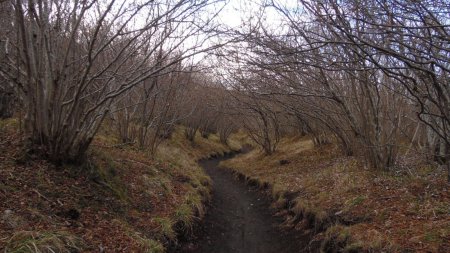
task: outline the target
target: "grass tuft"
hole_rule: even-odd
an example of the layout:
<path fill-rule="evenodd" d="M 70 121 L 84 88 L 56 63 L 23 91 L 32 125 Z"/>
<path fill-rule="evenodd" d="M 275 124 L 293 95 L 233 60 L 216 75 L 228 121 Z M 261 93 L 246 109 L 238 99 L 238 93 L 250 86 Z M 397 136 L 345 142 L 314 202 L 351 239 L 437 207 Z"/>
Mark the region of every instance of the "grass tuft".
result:
<path fill-rule="evenodd" d="M 350 233 L 348 228 L 340 225 L 335 225 L 328 228 L 325 233 L 325 237 L 323 241 L 322 242 L 320 251 L 323 252 L 343 252 L 346 247 L 348 242 L 350 238 Z"/>
<path fill-rule="evenodd" d="M 5 248 L 5 253 L 20 253 L 31 252 L 35 253 L 60 252 L 66 252 L 70 253 L 75 252 L 81 252 L 84 246 L 84 242 L 80 238 L 70 234 L 64 231 L 19 231 L 14 234 L 8 241 Z"/>
<path fill-rule="evenodd" d="M 193 227 L 194 215 L 193 208 L 189 205 L 185 203 L 185 204 L 180 205 L 175 212 L 175 218 L 177 226 L 177 230 L 181 230 L 183 233 L 188 234 L 192 232 Z"/>
<path fill-rule="evenodd" d="M 165 238 L 171 241 L 175 241 L 176 237 L 176 233 L 173 228 L 174 222 L 169 218 L 165 218 L 155 217 L 157 218 L 153 218 L 153 220 L 158 226 L 157 237 L 159 237 L 161 239 Z"/>

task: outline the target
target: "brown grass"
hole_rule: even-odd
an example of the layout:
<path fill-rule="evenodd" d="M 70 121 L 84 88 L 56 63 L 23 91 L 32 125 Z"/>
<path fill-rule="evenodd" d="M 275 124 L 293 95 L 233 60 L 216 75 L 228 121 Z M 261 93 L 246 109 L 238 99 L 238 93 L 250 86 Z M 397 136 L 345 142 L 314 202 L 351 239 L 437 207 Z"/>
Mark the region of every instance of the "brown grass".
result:
<path fill-rule="evenodd" d="M 0 121 L 0 251 L 13 252 L 97 252 L 102 249 L 108 252 L 164 252 L 164 247 L 177 240 L 179 236 L 185 236 L 192 232 L 193 225 L 204 215 L 204 202 L 210 198 L 210 179 L 197 164 L 195 160 L 214 154 L 230 153 L 230 148 L 219 143 L 217 137 L 213 135 L 207 139 L 196 137 L 196 146 L 184 140 L 183 129 L 178 127 L 173 138 L 162 144 L 156 156 L 152 158 L 147 150 L 141 150 L 131 145 L 119 145 L 113 131 L 105 127 L 96 138 L 89 152 L 89 160 L 82 167 L 70 165 L 58 167 L 34 157 L 24 157 L 19 134 L 17 130 L 17 120 Z"/>
<path fill-rule="evenodd" d="M 224 162 L 222 166 L 231 168 L 258 182 L 270 184 L 275 207 L 290 208 L 286 213 L 288 225 L 302 230 L 311 229 L 316 235 L 314 240 L 322 240 L 324 249 L 332 244 L 344 251 L 361 250 L 374 252 L 385 251 L 407 251 L 450 252 L 450 190 L 446 180 L 445 171 L 434 166 L 419 162 L 409 165 L 408 170 L 396 169 L 389 172 L 377 171 L 365 168 L 354 158 L 341 156 L 335 146 L 331 145 L 320 148 L 313 148 L 312 142 L 306 138 L 290 137 L 281 142 L 279 151 L 270 156 L 264 156 L 259 150 L 254 150 L 249 153 Z M 279 160 L 286 160 L 290 163 L 282 165 Z M 334 228 L 334 224 L 339 224 L 340 231 Z M 338 233 L 345 231 L 345 239 Z"/>

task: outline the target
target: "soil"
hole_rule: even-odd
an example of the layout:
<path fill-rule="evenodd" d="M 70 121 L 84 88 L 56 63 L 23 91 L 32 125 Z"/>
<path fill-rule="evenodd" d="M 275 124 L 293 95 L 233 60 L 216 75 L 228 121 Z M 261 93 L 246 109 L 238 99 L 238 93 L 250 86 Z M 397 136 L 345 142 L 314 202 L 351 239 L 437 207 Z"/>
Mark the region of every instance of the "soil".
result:
<path fill-rule="evenodd" d="M 201 161 L 200 164 L 210 176 L 213 181 L 213 198 L 207 214 L 202 223 L 195 241 L 187 244 L 178 252 L 186 253 L 190 252 L 205 253 L 278 253 L 311 252 L 307 248 L 310 237 L 307 235 L 303 235 L 298 231 L 285 231 L 279 228 L 282 222 L 282 218 L 274 216 L 274 211 L 270 207 L 270 201 L 264 193 L 245 184 L 242 180 L 238 180 L 230 170 L 218 168 L 219 162 L 230 157 L 224 158 L 217 158 Z"/>

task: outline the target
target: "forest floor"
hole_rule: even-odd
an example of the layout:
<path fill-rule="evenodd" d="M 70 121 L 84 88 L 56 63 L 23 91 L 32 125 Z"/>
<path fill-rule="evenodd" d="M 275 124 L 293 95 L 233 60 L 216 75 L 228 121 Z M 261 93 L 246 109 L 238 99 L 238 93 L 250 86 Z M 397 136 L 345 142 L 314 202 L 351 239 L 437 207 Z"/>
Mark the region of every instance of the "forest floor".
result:
<path fill-rule="evenodd" d="M 266 157 L 256 149 L 220 163 L 224 167 L 233 169 L 217 169 L 217 164 L 221 159 L 205 160 L 201 163 L 214 182 L 197 163 L 199 159 L 222 155 L 240 148 L 246 137 L 238 136 L 231 140 L 230 147 L 220 144 L 217 136 L 211 135 L 208 139 L 197 136 L 194 144 L 186 141 L 182 127 L 177 128 L 172 137 L 161 145 L 154 157 L 133 145 L 119 145 L 113 130 L 104 127 L 95 139 L 83 166 L 67 165 L 56 166 L 23 151 L 17 119 L 0 120 L 0 252 L 165 252 L 286 252 L 317 251 L 320 244 L 323 252 L 359 251 L 380 252 L 450 252 L 450 188 L 446 181 L 446 171 L 420 159 L 411 152 L 409 157 L 401 157 L 402 163 L 389 171 L 378 171 L 366 168 L 354 157 L 343 157 L 333 144 L 315 149 L 309 139 L 296 137 L 284 139 L 275 154 Z M 206 212 L 205 203 L 210 201 L 210 210 Z M 204 222 L 197 230 L 197 225 L 204 217 Z M 179 244 L 190 239 L 195 243 Z M 273 216 L 274 209 L 278 218 Z"/>
<path fill-rule="evenodd" d="M 219 162 L 230 157 L 221 157 L 212 159 L 202 160 L 200 163 L 212 179 L 213 191 L 211 204 L 208 207 L 208 211 L 198 230 L 198 238 L 182 250 L 177 252 L 188 253 L 192 252 L 199 253 L 279 253 L 306 252 L 314 252 L 319 250 L 312 251 L 308 248 L 309 236 L 280 229 L 283 219 L 274 215 L 273 209 L 270 208 L 270 201 L 266 195 L 258 189 L 247 185 L 244 181 L 238 179 L 230 170 L 218 168 Z"/>
<path fill-rule="evenodd" d="M 293 137 L 283 139 L 276 154 L 266 156 L 256 149 L 248 153 L 223 162 L 219 166 L 230 168 L 251 185 L 255 185 L 270 192 L 273 202 L 272 206 L 279 210 L 278 214 L 285 217 L 284 227 L 297 229 L 300 233 L 314 233 L 311 244 L 320 243 L 322 252 L 450 252 L 450 187 L 446 181 L 446 170 L 434 164 L 429 164 L 411 151 L 408 156 L 400 156 L 401 163 L 388 171 L 381 171 L 367 168 L 354 157 L 345 157 L 339 154 L 337 147 L 331 144 L 316 149 L 308 138 Z"/>
<path fill-rule="evenodd" d="M 95 139 L 89 151 L 87 162 L 81 166 L 68 164 L 56 166 L 23 151 L 17 119 L 0 120 L 0 252 L 163 252 L 169 248 L 177 248 L 179 239 L 190 236 L 194 226 L 205 215 L 204 204 L 210 199 L 211 180 L 197 164 L 197 160 L 214 154 L 221 155 L 231 151 L 230 147 L 220 144 L 217 136 L 212 135 L 207 139 L 197 136 L 194 146 L 184 138 L 183 129 L 177 128 L 171 139 L 166 141 L 159 147 L 156 155 L 152 158 L 146 150 L 142 150 L 132 145 L 127 146 L 119 145 L 113 130 L 104 127 Z"/>

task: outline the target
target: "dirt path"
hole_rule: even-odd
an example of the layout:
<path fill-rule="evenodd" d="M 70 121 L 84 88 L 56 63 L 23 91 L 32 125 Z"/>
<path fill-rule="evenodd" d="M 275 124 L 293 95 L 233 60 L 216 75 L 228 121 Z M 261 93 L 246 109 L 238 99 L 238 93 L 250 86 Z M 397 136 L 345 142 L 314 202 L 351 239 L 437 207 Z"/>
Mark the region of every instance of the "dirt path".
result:
<path fill-rule="evenodd" d="M 221 169 L 217 168 L 218 163 L 225 158 L 218 158 L 200 162 L 201 165 L 212 178 L 214 190 L 212 203 L 208 210 L 208 214 L 203 221 L 198 240 L 178 252 L 219 253 L 282 253 L 309 252 L 304 249 L 308 239 L 281 231 L 277 228 L 281 220 L 273 216 L 269 207 L 270 203 L 264 195 L 256 190 L 250 188 L 243 182 L 236 180 L 229 170 Z"/>

